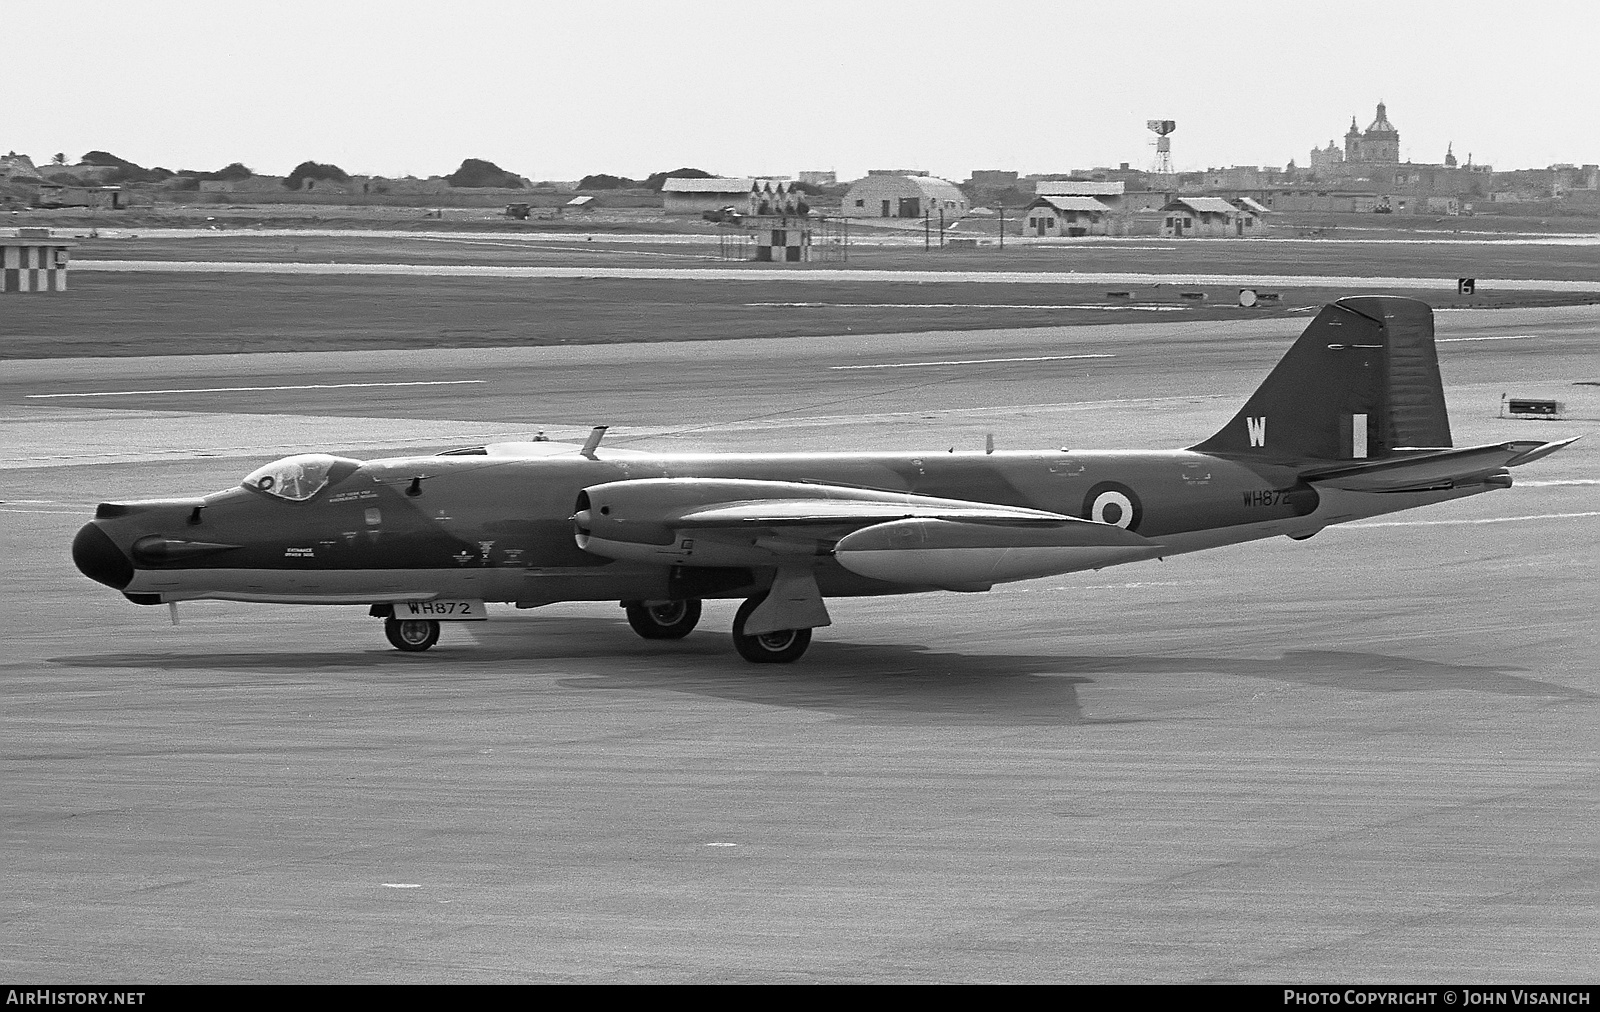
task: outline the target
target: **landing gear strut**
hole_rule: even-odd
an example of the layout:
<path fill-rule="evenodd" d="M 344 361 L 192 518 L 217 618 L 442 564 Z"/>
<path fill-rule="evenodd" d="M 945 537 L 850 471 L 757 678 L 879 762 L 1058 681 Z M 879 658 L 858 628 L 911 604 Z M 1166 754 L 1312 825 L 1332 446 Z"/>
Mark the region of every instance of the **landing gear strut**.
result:
<path fill-rule="evenodd" d="M 622 602 L 630 625 L 637 634 L 646 639 L 673 640 L 684 638 L 695 628 L 703 612 L 700 599 L 682 599 L 659 602 L 644 602 L 640 601 Z"/>
<path fill-rule="evenodd" d="M 813 633 L 809 628 L 780 630 L 761 634 L 747 635 L 744 631 L 747 620 L 766 598 L 765 593 L 745 601 L 738 610 L 733 625 L 732 636 L 735 647 L 741 656 L 752 663 L 789 663 L 798 659 L 807 650 Z"/>
<path fill-rule="evenodd" d="M 418 652 L 427 650 L 437 642 L 440 634 L 440 623 L 435 620 L 400 620 L 390 617 L 385 620 L 384 625 L 386 637 L 395 648 L 408 652 Z"/>

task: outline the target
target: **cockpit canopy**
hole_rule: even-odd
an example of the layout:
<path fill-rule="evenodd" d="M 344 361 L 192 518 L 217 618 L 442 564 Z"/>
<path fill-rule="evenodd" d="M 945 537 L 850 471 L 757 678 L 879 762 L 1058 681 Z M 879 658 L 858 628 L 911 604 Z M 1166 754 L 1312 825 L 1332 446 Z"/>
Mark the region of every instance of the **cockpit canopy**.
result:
<path fill-rule="evenodd" d="M 309 500 L 331 483 L 341 480 L 361 466 L 361 462 L 326 454 L 300 454 L 281 459 L 257 469 L 246 477 L 242 483 L 245 487 L 279 498 L 296 502 Z"/>

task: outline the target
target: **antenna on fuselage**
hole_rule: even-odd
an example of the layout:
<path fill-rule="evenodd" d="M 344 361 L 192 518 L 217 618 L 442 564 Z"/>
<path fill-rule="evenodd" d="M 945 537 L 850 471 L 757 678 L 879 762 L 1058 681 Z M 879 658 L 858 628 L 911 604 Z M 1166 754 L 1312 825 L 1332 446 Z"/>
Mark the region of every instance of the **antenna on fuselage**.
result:
<path fill-rule="evenodd" d="M 580 455 L 591 460 L 597 459 L 595 452 L 608 429 L 607 425 L 599 425 L 592 429 L 584 445 L 579 451 Z"/>

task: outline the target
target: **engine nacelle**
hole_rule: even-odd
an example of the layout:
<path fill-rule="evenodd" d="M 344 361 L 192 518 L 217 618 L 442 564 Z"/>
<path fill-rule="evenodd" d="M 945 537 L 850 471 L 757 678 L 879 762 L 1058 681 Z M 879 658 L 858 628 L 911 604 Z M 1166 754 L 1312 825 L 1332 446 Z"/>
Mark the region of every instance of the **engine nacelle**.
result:
<path fill-rule="evenodd" d="M 651 564 L 719 567 L 773 565 L 785 556 L 816 554 L 818 541 L 776 538 L 753 524 L 747 533 L 736 530 L 685 529 L 684 516 L 709 507 L 786 500 L 827 500 L 856 491 L 799 483 L 728 479 L 636 479 L 591 486 L 580 493 L 572 520 L 578 548 L 607 558 Z"/>
<path fill-rule="evenodd" d="M 592 486 L 580 493 L 572 519 L 577 547 L 608 558 L 661 565 L 724 566 L 772 566 L 802 557 L 831 555 L 836 541 L 918 518 L 952 522 L 968 521 L 982 529 L 994 530 L 991 525 L 1012 525 L 1019 531 L 1042 524 L 1051 531 L 1063 525 L 1095 529 L 1106 526 L 1029 508 L 923 496 L 914 493 L 819 484 L 733 479 L 668 478 L 621 481 Z M 906 556 L 894 556 L 892 569 L 906 565 Z M 1045 547 L 1060 547 L 1049 535 L 1041 535 Z M 1008 561 L 1001 569 L 1007 572 L 1021 565 Z M 1002 541 L 978 546 L 991 548 L 1008 544 Z M 1045 572 L 1068 571 L 1050 567 Z"/>
<path fill-rule="evenodd" d="M 908 519 L 870 526 L 845 537 L 836 544 L 835 556 L 840 566 L 859 575 L 887 582 L 979 591 L 995 584 L 1099 568 L 1158 557 L 1164 551 L 1160 545 L 1114 525 L 1075 520 L 1051 526 L 958 522 L 935 519 Z"/>

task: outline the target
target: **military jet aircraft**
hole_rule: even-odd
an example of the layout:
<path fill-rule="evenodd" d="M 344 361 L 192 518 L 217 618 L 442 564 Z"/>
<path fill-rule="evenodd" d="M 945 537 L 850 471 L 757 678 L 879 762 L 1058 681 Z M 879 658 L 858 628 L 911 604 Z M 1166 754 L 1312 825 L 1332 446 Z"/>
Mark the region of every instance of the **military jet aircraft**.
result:
<path fill-rule="evenodd" d="M 1512 467 L 1539 459 L 1572 442 L 1515 441 L 1452 449 L 1428 305 L 1406 298 L 1351 296 L 1325 307 L 1230 423 L 1189 449 L 1164 451 L 910 452 L 663 455 L 602 447 L 603 426 L 583 446 L 551 442 L 498 443 L 425 456 L 364 461 L 316 453 L 295 455 L 252 471 L 238 487 L 202 497 L 102 504 L 71 546 L 79 570 L 141 605 L 198 599 L 367 606 L 400 651 L 425 651 L 437 641 L 442 622 L 483 619 L 486 600 L 529 608 L 564 600 L 620 600 L 633 629 L 646 639 L 682 639 L 698 624 L 703 598 L 743 598 L 732 627 L 735 649 L 752 662 L 792 662 L 804 654 L 814 628 L 830 625 L 826 598 L 946 591 L 982 592 L 997 584 L 1125 564 L 1276 536 L 1305 539 L 1330 525 L 1507 488 Z"/>

